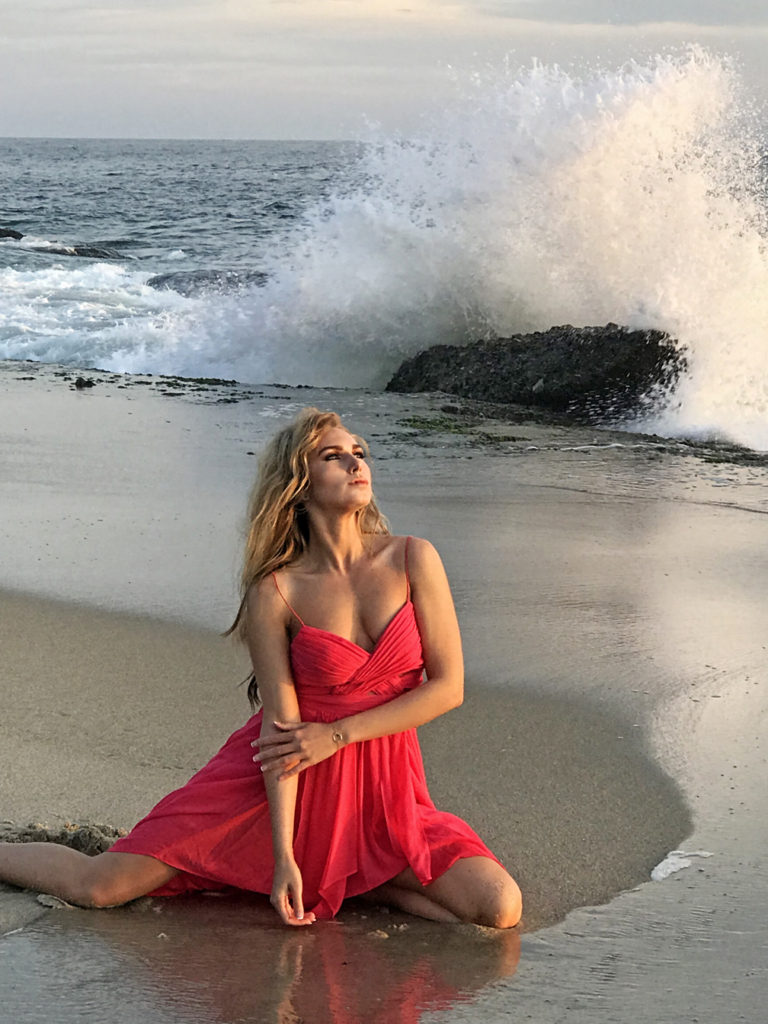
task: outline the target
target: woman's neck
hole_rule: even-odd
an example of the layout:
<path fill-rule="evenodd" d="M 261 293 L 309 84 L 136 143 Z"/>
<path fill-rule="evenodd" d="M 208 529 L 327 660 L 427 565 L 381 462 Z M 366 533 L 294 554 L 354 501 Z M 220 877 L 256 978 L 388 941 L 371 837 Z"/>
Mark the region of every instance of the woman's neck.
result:
<path fill-rule="evenodd" d="M 360 531 L 356 515 L 342 516 L 331 516 L 310 512 L 309 521 L 309 542 L 306 557 L 307 567 L 316 570 L 328 570 L 345 573 L 365 555 L 367 551 L 363 536 Z"/>

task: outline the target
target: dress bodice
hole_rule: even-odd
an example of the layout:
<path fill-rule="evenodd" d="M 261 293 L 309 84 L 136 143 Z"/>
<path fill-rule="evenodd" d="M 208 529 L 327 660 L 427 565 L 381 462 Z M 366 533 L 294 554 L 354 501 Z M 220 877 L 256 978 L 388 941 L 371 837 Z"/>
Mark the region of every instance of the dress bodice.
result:
<path fill-rule="evenodd" d="M 370 652 L 348 639 L 323 629 L 303 624 L 292 641 L 290 653 L 293 674 L 303 718 L 323 718 L 328 714 L 332 718 L 381 703 L 383 697 L 394 697 L 420 684 L 424 668 L 422 647 L 412 602 L 409 598 L 393 616 Z"/>

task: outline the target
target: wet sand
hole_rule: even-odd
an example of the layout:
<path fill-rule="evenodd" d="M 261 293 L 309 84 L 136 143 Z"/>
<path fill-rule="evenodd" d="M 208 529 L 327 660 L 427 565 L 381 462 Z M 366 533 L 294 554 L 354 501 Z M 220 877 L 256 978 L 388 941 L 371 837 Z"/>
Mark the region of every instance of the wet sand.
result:
<path fill-rule="evenodd" d="M 758 1020 L 765 980 L 765 720 L 765 533 L 768 481 L 762 467 L 711 464 L 631 436 L 538 425 L 483 425 L 502 442 L 403 427 L 404 417 L 439 415 L 440 401 L 340 393 L 264 392 L 237 403 L 218 403 L 222 391 L 177 399 L 107 380 L 89 394 L 72 393 L 49 369 L 19 382 L 12 370 L 1 379 L 0 446 L 6 500 L 0 532 L 2 681 L 0 817 L 15 822 L 101 821 L 127 827 L 169 789 L 183 782 L 247 715 L 241 652 L 216 636 L 231 614 L 241 509 L 258 443 L 283 418 L 308 401 L 339 407 L 374 444 L 378 494 L 397 531 L 428 535 L 444 554 L 462 622 L 468 665 L 467 703 L 420 733 L 436 802 L 467 817 L 519 878 L 527 901 L 521 957 L 517 943 L 473 929 L 449 929 L 356 907 L 310 936 L 279 939 L 263 901 L 186 900 L 108 912 L 46 911 L 29 895 L 0 889 L 4 963 L 22 980 L 14 1020 L 38 1020 L 53 1012 L 57 960 L 68 950 L 74 971 L 73 1005 L 96 985 L 119 994 L 102 1020 L 131 1021 L 150 1003 L 154 1020 L 189 1020 L 191 991 L 199 1021 L 290 1019 L 288 1011 L 309 1020 L 381 1019 L 502 1020 L 511 1012 L 548 1020 L 682 1021 Z M 713 853 L 663 882 L 647 882 L 653 866 L 680 844 Z M 350 1002 L 348 977 L 327 965 L 344 962 L 369 981 Z M 246 960 L 221 964 L 222 950 L 248 950 Z M 258 998 L 246 968 L 260 963 Z M 51 977 L 33 999 L 33 981 Z M 189 934 L 200 936 L 191 959 Z"/>

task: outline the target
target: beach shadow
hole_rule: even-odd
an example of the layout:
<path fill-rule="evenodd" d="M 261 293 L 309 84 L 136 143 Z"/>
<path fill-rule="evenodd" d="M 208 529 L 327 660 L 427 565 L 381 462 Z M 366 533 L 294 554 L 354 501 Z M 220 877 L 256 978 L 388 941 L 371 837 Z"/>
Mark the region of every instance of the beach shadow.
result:
<path fill-rule="evenodd" d="M 644 731 L 629 720 L 586 701 L 530 692 L 519 688 L 483 687 L 472 686 L 471 713 L 456 712 L 419 729 L 431 792 L 438 806 L 458 814 L 473 826 L 516 879 L 523 893 L 523 929 L 527 932 L 557 923 L 576 907 L 605 904 L 618 894 L 650 880 L 650 871 L 693 830 L 691 813 L 680 786 L 664 771 L 647 748 Z"/>

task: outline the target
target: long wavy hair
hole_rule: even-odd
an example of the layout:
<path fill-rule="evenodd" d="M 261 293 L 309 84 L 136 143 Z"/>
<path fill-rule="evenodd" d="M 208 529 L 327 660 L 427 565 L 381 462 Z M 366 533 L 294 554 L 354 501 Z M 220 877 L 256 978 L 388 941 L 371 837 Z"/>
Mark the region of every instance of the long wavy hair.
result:
<path fill-rule="evenodd" d="M 304 502 L 309 492 L 309 456 L 324 432 L 332 428 L 346 429 L 337 413 L 309 407 L 303 409 L 293 421 L 277 433 L 264 449 L 260 462 L 258 475 L 248 503 L 246 544 L 240 586 L 241 600 L 235 619 L 227 634 L 236 634 L 243 642 L 248 639 L 246 614 L 248 594 L 252 586 L 268 575 L 292 563 L 307 549 L 309 541 L 309 520 Z M 372 496 L 370 502 L 355 513 L 360 534 L 389 534 L 388 525 Z M 353 435 L 368 454 L 368 446 L 363 439 Z"/>

